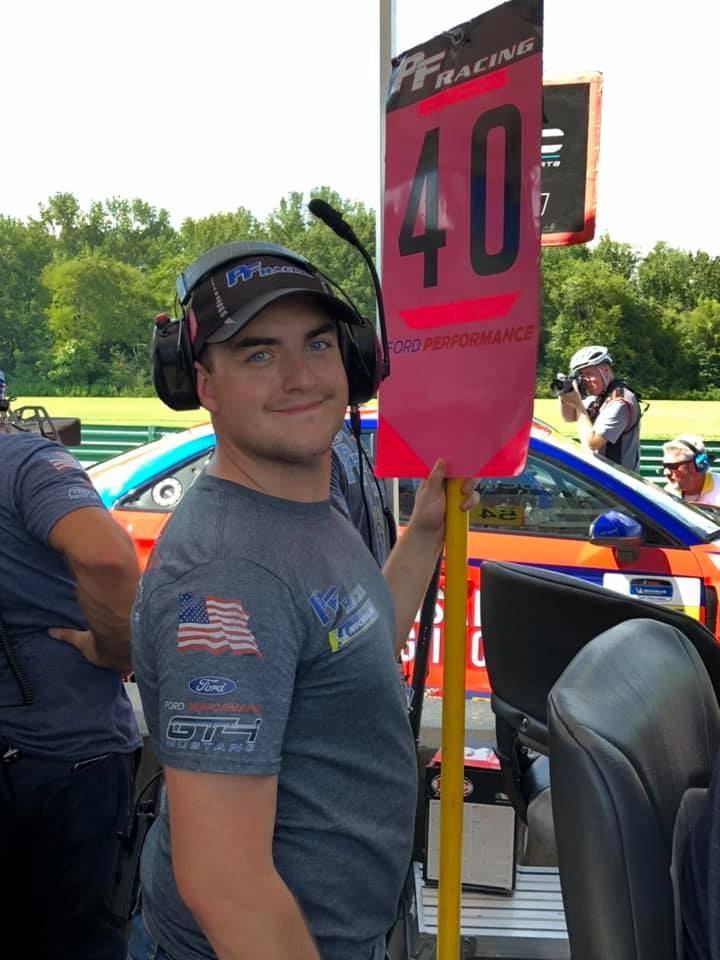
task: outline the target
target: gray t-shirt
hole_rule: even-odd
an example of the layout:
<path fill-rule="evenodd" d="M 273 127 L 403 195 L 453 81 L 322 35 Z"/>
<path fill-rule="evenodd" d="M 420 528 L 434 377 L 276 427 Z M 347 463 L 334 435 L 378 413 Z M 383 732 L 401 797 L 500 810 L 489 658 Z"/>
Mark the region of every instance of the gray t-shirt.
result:
<path fill-rule="evenodd" d="M 72 645 L 48 637 L 47 630 L 52 627 L 86 628 L 77 602 L 75 584 L 63 556 L 48 546 L 48 535 L 58 520 L 81 507 L 104 508 L 85 471 L 64 447 L 33 434 L 0 434 L 0 613 L 21 669 L 31 684 L 34 702 L 23 706 L 21 692 L 5 657 L 0 652 L 0 736 L 27 752 L 74 760 L 108 752 L 130 752 L 141 744 L 131 706 L 117 673 L 91 665 Z"/>
<path fill-rule="evenodd" d="M 640 410 L 639 403 L 634 393 L 626 387 L 622 387 L 623 397 L 610 395 L 601 408 L 593 425 L 594 432 L 606 440 L 608 444 L 619 444 L 619 455 L 615 461 L 630 470 L 637 470 L 639 464 L 640 444 L 640 433 L 639 426 Z M 586 397 L 584 402 L 587 407 L 596 397 Z M 606 446 L 605 455 L 609 453 Z"/>
<path fill-rule="evenodd" d="M 393 653 L 393 609 L 384 579 L 356 530 L 329 502 L 301 503 L 274 498 L 210 476 L 201 476 L 177 508 L 156 547 L 141 584 L 133 619 L 134 664 L 153 745 L 162 764 L 192 771 L 278 776 L 278 797 L 273 849 L 275 865 L 299 904 L 325 960 L 365 960 L 373 941 L 391 926 L 410 858 L 417 784 L 414 747 Z M 177 892 L 171 866 L 167 813 L 164 809 L 149 835 L 142 861 L 143 909 L 150 933 L 171 955 L 191 960 L 215 956 Z"/>
<path fill-rule="evenodd" d="M 377 481 L 374 477 L 371 464 L 364 458 L 361 475 L 357 441 L 348 427 L 344 425 L 334 437 L 331 448 L 331 470 L 330 493 L 331 502 L 355 525 L 379 565 L 383 565 L 391 549 L 390 537 L 386 518 L 383 481 Z"/>

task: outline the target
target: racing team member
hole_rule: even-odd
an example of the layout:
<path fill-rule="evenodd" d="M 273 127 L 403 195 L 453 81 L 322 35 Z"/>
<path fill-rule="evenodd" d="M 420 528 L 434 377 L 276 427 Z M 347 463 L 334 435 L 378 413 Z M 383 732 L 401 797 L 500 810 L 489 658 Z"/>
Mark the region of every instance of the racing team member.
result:
<path fill-rule="evenodd" d="M 681 435 L 663 445 L 663 459 L 662 470 L 668 482 L 665 487 L 666 492 L 690 502 L 715 506 L 720 505 L 720 476 L 710 472 L 710 464 L 713 457 L 707 453 L 702 437 L 694 435 Z"/>
<path fill-rule="evenodd" d="M 103 506 L 85 471 L 61 445 L 32 433 L 0 433 L 0 785 L 0 910 L 4 936 L 19 944 L 18 955 L 33 960 L 123 960 L 126 937 L 108 910 L 118 829 L 125 827 L 132 800 L 135 755 L 142 742 L 119 674 L 130 669 L 129 615 L 139 575 L 133 544 Z"/>
<path fill-rule="evenodd" d="M 625 382 L 614 377 L 611 358 L 606 347 L 597 344 L 579 349 L 570 360 L 571 375 L 576 379 L 572 389 L 559 395 L 561 417 L 567 422 L 577 422 L 580 442 L 589 451 L 600 454 L 628 469 L 637 471 L 639 463 L 641 410 L 638 398 Z"/>
<path fill-rule="evenodd" d="M 445 504 L 442 462 L 419 488 L 412 519 L 381 573 L 355 529 L 329 503 L 331 444 L 344 418 L 349 382 L 339 342 L 339 326 L 357 321 L 315 274 L 286 269 L 282 256 L 258 256 L 260 268 L 243 284 L 231 282 L 239 264 L 224 263 L 191 294 L 192 336 L 199 401 L 211 413 L 217 442 L 215 458 L 177 508 L 157 544 L 140 585 L 133 621 L 135 668 L 155 751 L 165 768 L 168 803 L 149 832 L 142 858 L 142 913 L 134 917 L 128 956 L 145 957 L 324 960 L 379 960 L 385 955 L 385 933 L 394 920 L 411 853 L 417 782 L 414 744 L 395 664 L 433 570 L 443 539 Z M 188 702 L 188 690 L 200 690 L 207 676 L 218 681 L 217 699 Z M 467 510 L 477 501 L 473 480 L 462 485 Z"/>

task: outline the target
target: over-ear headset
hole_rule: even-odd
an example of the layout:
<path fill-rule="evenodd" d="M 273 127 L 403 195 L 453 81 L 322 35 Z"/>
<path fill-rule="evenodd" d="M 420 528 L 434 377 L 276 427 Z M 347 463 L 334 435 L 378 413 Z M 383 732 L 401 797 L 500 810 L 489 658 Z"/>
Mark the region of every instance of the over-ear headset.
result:
<path fill-rule="evenodd" d="M 698 473 L 706 473 L 710 468 L 710 464 L 714 458 L 704 450 L 699 450 L 694 444 L 684 437 L 678 437 L 676 442 L 688 448 L 693 455 L 693 463 Z"/>
<path fill-rule="evenodd" d="M 216 247 L 195 260 L 176 280 L 176 290 L 182 313 L 178 320 L 163 314 L 156 317 L 152 343 L 152 379 L 157 394 L 166 405 L 175 410 L 197 409 L 200 405 L 196 389 L 195 357 L 190 334 L 191 299 L 194 290 L 206 279 L 227 263 L 246 258 L 269 256 L 281 258 L 318 278 L 328 296 L 335 297 L 330 284 L 339 290 L 357 320 L 356 324 L 337 318 L 339 345 L 349 385 L 349 405 L 362 404 L 375 396 L 385 371 L 382 345 L 371 322 L 362 316 L 342 290 L 305 258 L 279 245 L 259 242 L 235 242 Z"/>

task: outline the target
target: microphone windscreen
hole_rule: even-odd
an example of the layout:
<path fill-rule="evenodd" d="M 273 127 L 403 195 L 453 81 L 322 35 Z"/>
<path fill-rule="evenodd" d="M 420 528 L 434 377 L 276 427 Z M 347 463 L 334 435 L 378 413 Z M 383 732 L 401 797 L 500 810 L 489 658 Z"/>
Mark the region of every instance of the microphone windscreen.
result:
<path fill-rule="evenodd" d="M 311 213 L 328 224 L 336 225 L 342 219 L 340 214 L 331 205 L 321 198 L 312 198 L 307 205 Z"/>
<path fill-rule="evenodd" d="M 335 232 L 351 243 L 355 244 L 356 240 L 355 235 L 349 224 L 344 221 L 342 214 L 321 198 L 312 198 L 308 204 L 308 208 L 312 214 L 321 220 Z"/>

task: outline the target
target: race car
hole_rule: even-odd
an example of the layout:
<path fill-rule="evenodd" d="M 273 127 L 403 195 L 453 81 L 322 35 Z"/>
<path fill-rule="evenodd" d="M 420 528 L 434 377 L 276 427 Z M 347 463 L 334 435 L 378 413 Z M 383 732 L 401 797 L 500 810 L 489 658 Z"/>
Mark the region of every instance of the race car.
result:
<path fill-rule="evenodd" d="M 522 473 L 515 477 L 479 479 L 480 502 L 469 518 L 466 695 L 488 695 L 489 686 L 485 667 L 480 616 L 481 568 L 485 560 L 517 562 L 566 573 L 615 591 L 678 609 L 704 622 L 720 641 L 716 598 L 720 583 L 720 518 L 677 499 L 642 478 L 586 451 L 538 420 L 532 426 L 527 462 Z M 143 567 L 168 518 L 213 454 L 214 442 L 212 427 L 208 424 L 170 435 L 91 468 L 89 473 L 107 507 L 130 534 Z M 427 682 L 429 691 L 442 689 L 443 593 L 441 580 Z M 401 530 L 411 511 L 418 480 L 402 479 L 399 483 L 399 517 Z M 372 454 L 376 428 L 376 411 L 372 409 L 363 412 L 363 439 Z M 408 673 L 412 670 L 415 636 L 412 632 L 402 658 Z"/>

